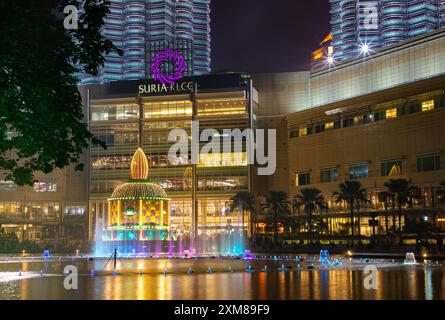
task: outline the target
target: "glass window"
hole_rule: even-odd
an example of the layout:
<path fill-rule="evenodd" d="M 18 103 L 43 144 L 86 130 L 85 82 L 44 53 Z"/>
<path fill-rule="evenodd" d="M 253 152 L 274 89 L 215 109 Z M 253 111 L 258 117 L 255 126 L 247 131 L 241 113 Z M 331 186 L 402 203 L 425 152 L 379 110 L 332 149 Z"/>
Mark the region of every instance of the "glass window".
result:
<path fill-rule="evenodd" d="M 375 112 L 374 115 L 374 121 L 380 121 L 385 119 L 386 118 L 386 114 L 385 111 L 378 111 L 380 112 Z"/>
<path fill-rule="evenodd" d="M 56 192 L 57 190 L 57 185 L 55 182 L 47 181 L 42 181 L 38 182 L 35 182 L 33 186 L 33 191 L 36 192 Z"/>
<path fill-rule="evenodd" d="M 433 110 L 435 109 L 435 101 L 433 100 L 430 100 L 422 102 L 422 112 Z"/>
<path fill-rule="evenodd" d="M 0 202 L 0 217 L 5 218 L 13 218 L 17 219 L 23 217 L 21 207 L 21 203 L 19 202 Z"/>
<path fill-rule="evenodd" d="M 120 120 L 133 119 L 139 117 L 139 106 L 134 104 L 130 104 L 126 105 L 104 106 L 92 106 L 92 121 Z"/>
<path fill-rule="evenodd" d="M 397 108 L 394 108 L 386 110 L 386 119 L 396 118 L 397 116 Z"/>
<path fill-rule="evenodd" d="M 247 176 L 225 176 L 221 177 L 214 177 L 198 178 L 198 190 L 201 191 L 228 190 L 240 190 L 248 188 L 248 183 Z M 167 186 L 166 190 L 175 190 L 175 181 L 165 180 L 163 183 Z M 182 190 L 187 183 L 185 178 L 182 182 L 181 180 L 180 190 Z M 173 183 L 170 187 L 169 182 Z"/>
<path fill-rule="evenodd" d="M 352 118 L 347 118 L 349 119 L 345 119 L 343 122 L 343 127 L 349 127 L 354 125 L 354 119 Z"/>
<path fill-rule="evenodd" d="M 18 189 L 18 187 L 14 182 L 10 181 L 0 181 L 0 191 L 17 191 Z"/>
<path fill-rule="evenodd" d="M 353 119 L 353 124 L 355 125 L 362 124 L 364 120 L 364 116 L 362 115 L 358 115 L 360 116 L 355 116 Z"/>
<path fill-rule="evenodd" d="M 108 146 L 113 146 L 115 143 L 115 138 L 114 134 L 110 134 L 106 135 L 100 135 L 96 136 L 97 139 L 103 142 Z"/>
<path fill-rule="evenodd" d="M 301 173 L 297 173 L 296 176 L 295 185 L 298 187 L 308 185 L 310 184 L 310 173 L 308 172 L 303 172 Z"/>
<path fill-rule="evenodd" d="M 308 131 L 306 127 L 302 128 L 300 128 L 299 131 L 299 137 L 307 136 L 308 135 Z"/>
<path fill-rule="evenodd" d="M 157 118 L 165 118 L 186 117 L 190 117 L 192 114 L 192 105 L 190 101 L 169 101 L 167 102 L 144 103 L 144 118 L 148 119 Z"/>
<path fill-rule="evenodd" d="M 28 202 L 25 208 L 25 212 L 30 220 L 49 219 L 53 220 L 54 219 L 60 219 L 60 204 L 57 202 Z"/>
<path fill-rule="evenodd" d="M 359 165 L 354 165 L 349 167 L 349 178 L 352 180 L 360 179 L 364 179 L 368 178 L 368 165 L 366 164 L 363 164 Z"/>
<path fill-rule="evenodd" d="M 65 216 L 84 216 L 86 213 L 86 207 L 82 206 L 65 206 L 64 211 Z"/>
<path fill-rule="evenodd" d="M 410 113 L 416 113 L 421 111 L 422 107 L 422 105 L 420 103 L 416 102 L 411 102 L 409 105 L 409 109 Z"/>
<path fill-rule="evenodd" d="M 316 133 L 320 133 L 325 131 L 325 125 L 323 124 L 321 125 L 316 125 L 315 128 Z"/>
<path fill-rule="evenodd" d="M 392 175 L 401 175 L 402 173 L 402 160 L 398 159 L 399 160 L 394 160 L 382 161 L 381 164 L 381 176 L 386 177 Z M 393 171 L 396 170 L 398 171 Z"/>
<path fill-rule="evenodd" d="M 429 155 L 419 156 L 417 158 L 417 171 L 419 172 L 423 172 L 440 170 L 441 166 L 440 161 L 440 154 L 431 154 L 433 155 Z"/>
<path fill-rule="evenodd" d="M 334 129 L 334 122 L 329 122 L 325 124 L 325 130 L 330 130 Z"/>
<path fill-rule="evenodd" d="M 289 135 L 290 139 L 298 138 L 299 134 L 299 132 L 298 128 L 297 128 L 293 127 L 295 128 L 290 128 L 290 132 Z"/>
<path fill-rule="evenodd" d="M 331 168 L 327 169 L 322 169 L 321 172 L 321 182 L 324 183 L 328 183 L 337 181 L 338 177 L 338 172 L 337 168 Z"/>

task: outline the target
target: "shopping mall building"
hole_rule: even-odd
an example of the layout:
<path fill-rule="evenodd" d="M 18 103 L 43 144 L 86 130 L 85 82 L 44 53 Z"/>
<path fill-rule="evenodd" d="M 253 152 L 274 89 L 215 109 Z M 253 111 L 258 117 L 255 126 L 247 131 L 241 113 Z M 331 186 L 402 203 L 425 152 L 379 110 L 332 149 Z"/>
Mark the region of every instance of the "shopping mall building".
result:
<path fill-rule="evenodd" d="M 319 188 L 328 201 L 330 210 L 320 213 L 328 222 L 330 234 L 346 234 L 347 208 L 341 203 L 337 204 L 332 197 L 341 181 L 358 179 L 368 191 L 371 203 L 361 206 L 361 234 L 370 236 L 371 230 L 368 221 L 372 216 L 379 220 L 378 234 L 384 231 L 385 202 L 381 194 L 389 177 L 410 179 L 417 190 L 415 201 L 405 210 L 410 221 L 434 223 L 444 226 L 445 214 L 437 192 L 445 176 L 445 33 L 442 29 L 381 50 L 377 53 L 339 64 L 328 64 L 323 68 L 313 71 L 245 76 L 238 74 L 211 75 L 183 79 L 177 86 L 164 88 L 149 80 L 120 81 L 108 84 L 82 87 L 87 122 L 91 131 L 108 145 L 107 150 L 94 145 L 85 154 L 87 171 L 75 174 L 68 169 L 45 176 L 33 187 L 21 189 L 6 181 L 0 183 L 0 222 L 3 228 L 15 231 L 24 239 L 32 235 L 33 239 L 95 239 L 95 225 L 106 218 L 107 200 L 117 186 L 128 180 L 132 155 L 140 145 L 150 160 L 150 180 L 164 188 L 171 200 L 171 223 L 178 231 L 186 233 L 211 234 L 230 229 L 248 228 L 248 218 L 230 212 L 230 197 L 243 189 L 259 196 L 270 190 L 286 191 L 293 200 L 303 187 Z M 198 164 L 191 165 L 187 162 L 170 163 L 167 152 L 174 142 L 167 140 L 171 129 L 185 129 L 190 134 L 193 120 L 198 120 L 200 131 L 209 128 L 218 130 L 221 137 L 223 129 L 265 128 L 277 130 L 277 170 L 272 176 L 257 176 L 253 167 L 248 165 L 244 148 L 240 155 L 233 151 L 229 157 L 210 155 L 200 158 Z M 82 230 L 70 231 L 75 222 Z"/>
<path fill-rule="evenodd" d="M 322 216 L 328 224 L 328 234 L 349 234 L 350 215 L 345 203 L 336 203 L 333 193 L 339 191 L 339 184 L 346 180 L 358 180 L 368 191 L 368 197 L 372 202 L 360 205 L 360 229 L 362 235 L 370 236 L 372 232 L 369 221 L 374 217 L 379 223 L 375 233 L 383 233 L 386 228 L 384 186 L 390 178 L 411 180 L 413 188 L 412 202 L 405 206 L 404 213 L 407 217 L 407 233 L 415 225 L 434 225 L 445 229 L 445 205 L 439 198 L 440 183 L 445 180 L 445 33 L 444 29 L 385 49 L 373 55 L 332 66 L 327 62 L 324 69 L 310 73 L 306 72 L 257 76 L 254 83 L 260 94 L 258 123 L 260 127 L 276 127 L 279 133 L 277 174 L 268 178 L 257 186 L 268 186 L 257 191 L 264 192 L 269 188 L 287 191 L 294 202 L 301 188 L 318 188 L 327 200 L 330 209 L 315 213 Z M 392 217 L 392 206 L 389 202 L 388 215 Z M 402 215 L 402 227 L 406 223 Z M 392 218 L 388 227 L 392 228 Z"/>
<path fill-rule="evenodd" d="M 245 140 L 239 151 L 232 145 L 231 153 L 225 154 L 221 143 L 220 147 L 221 153 L 201 154 L 196 164 L 191 161 L 191 143 L 187 154 L 172 160 L 169 156 L 169 151 L 178 142 L 168 136 L 175 129 L 185 130 L 189 140 L 194 140 L 196 136 L 192 133 L 192 126 L 200 137 L 205 129 L 216 129 L 211 140 L 222 142 L 226 130 L 254 128 L 258 94 L 252 85 L 252 81 L 238 74 L 228 74 L 184 78 L 173 86 L 163 85 L 151 80 L 121 81 L 103 85 L 83 87 L 83 91 L 89 118 L 88 123 L 92 133 L 107 144 L 106 151 L 100 146 L 92 146 L 89 151 L 89 211 L 88 234 L 90 239 L 94 238 L 95 226 L 106 222 L 109 210 L 107 200 L 116 188 L 128 179 L 133 152 L 140 146 L 149 158 L 149 179 L 163 188 L 171 200 L 170 228 L 182 234 L 211 235 L 229 230 L 241 230 L 243 218 L 230 210 L 230 199 L 239 191 L 253 191 L 252 176 L 253 171 L 247 160 Z M 210 141 L 201 139 L 200 149 Z M 248 225 L 247 213 L 243 222 Z"/>

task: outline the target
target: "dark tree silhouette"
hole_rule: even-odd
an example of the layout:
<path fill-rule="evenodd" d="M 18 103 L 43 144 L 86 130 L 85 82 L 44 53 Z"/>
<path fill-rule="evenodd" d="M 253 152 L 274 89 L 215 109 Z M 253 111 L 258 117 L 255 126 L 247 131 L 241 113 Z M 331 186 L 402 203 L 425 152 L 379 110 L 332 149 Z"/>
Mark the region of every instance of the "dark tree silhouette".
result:
<path fill-rule="evenodd" d="M 401 246 L 403 242 L 402 239 L 402 228 L 401 224 L 402 210 L 402 206 L 408 202 L 409 193 L 410 189 L 410 181 L 403 179 L 391 179 L 385 183 L 385 187 L 387 188 L 389 192 L 397 203 L 398 207 L 398 223 L 399 243 Z M 406 218 L 405 223 L 406 225 Z"/>
<path fill-rule="evenodd" d="M 80 95 L 77 88 L 78 79 L 74 76 L 82 71 L 95 75 L 104 61 L 103 54 L 114 50 L 122 54 L 112 43 L 101 36 L 100 31 L 109 5 L 108 1 L 85 0 L 80 2 L 84 10 L 79 16 L 78 30 L 65 30 L 63 8 L 68 5 L 79 6 L 79 2 L 74 0 L 31 0 L 29 1 L 0 1 L 0 169 L 6 173 L 4 179 L 13 181 L 18 185 L 31 185 L 34 181 L 34 172 L 38 171 L 47 173 L 74 163 L 76 170 L 82 170 L 83 166 L 80 162 L 80 156 L 91 141 L 96 144 L 105 145 L 93 137 L 84 123 Z"/>
<path fill-rule="evenodd" d="M 301 206 L 304 210 L 307 215 L 308 219 L 308 242 L 311 243 L 312 239 L 312 214 L 317 208 L 322 209 L 326 209 L 327 205 L 323 196 L 320 190 L 313 188 L 303 188 L 297 196 L 297 206 Z"/>
<path fill-rule="evenodd" d="M 284 192 L 280 191 L 271 191 L 265 195 L 265 202 L 261 205 L 261 209 L 265 210 L 272 214 L 273 214 L 274 236 L 274 242 L 276 245 L 278 238 L 278 220 L 279 216 L 285 214 L 289 213 L 290 203 L 288 199 L 288 195 Z"/>
<path fill-rule="evenodd" d="M 340 191 L 333 194 L 337 197 L 337 204 L 345 200 L 348 204 L 350 209 L 351 225 L 351 246 L 354 247 L 354 204 L 358 201 L 364 201 L 366 198 L 366 189 L 363 188 L 360 182 L 356 181 L 345 181 L 339 185 Z"/>

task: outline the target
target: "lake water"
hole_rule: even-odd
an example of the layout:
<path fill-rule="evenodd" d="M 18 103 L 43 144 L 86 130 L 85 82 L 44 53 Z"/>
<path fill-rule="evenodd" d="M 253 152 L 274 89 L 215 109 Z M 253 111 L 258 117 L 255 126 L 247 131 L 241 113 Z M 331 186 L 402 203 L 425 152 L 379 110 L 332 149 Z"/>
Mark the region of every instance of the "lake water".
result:
<path fill-rule="evenodd" d="M 308 269 L 312 262 L 306 261 L 298 262 L 293 259 L 277 260 L 271 259 L 247 261 L 235 259 L 146 259 L 138 258 L 119 260 L 117 264 L 117 275 L 113 274 L 112 261 L 105 266 L 107 259 L 89 261 L 87 258 L 53 258 L 49 260 L 26 257 L 16 258 L 2 256 L 0 260 L 0 299 L 57 299 L 134 300 L 189 300 L 202 299 L 231 300 L 278 300 L 338 300 L 361 299 L 371 300 L 390 299 L 419 299 L 424 300 L 445 299 L 445 267 L 435 262 L 412 265 L 403 265 L 402 261 L 382 260 L 372 260 L 368 261 L 344 259 L 341 265 L 333 267 L 320 266 L 316 259 L 313 263 L 315 270 Z M 63 285 L 64 279 L 63 270 L 66 265 L 75 265 L 78 269 L 78 290 L 66 290 Z M 377 290 L 365 290 L 364 282 L 366 275 L 363 269 L 368 265 L 375 265 L 377 269 Z M 245 272 L 249 265 L 253 267 L 253 272 Z M 188 275 L 189 267 L 193 272 Z M 212 272 L 207 273 L 209 266 Z M 94 277 L 90 274 L 94 269 Z M 279 269 L 284 265 L 284 271 Z M 268 270 L 263 272 L 266 265 Z"/>

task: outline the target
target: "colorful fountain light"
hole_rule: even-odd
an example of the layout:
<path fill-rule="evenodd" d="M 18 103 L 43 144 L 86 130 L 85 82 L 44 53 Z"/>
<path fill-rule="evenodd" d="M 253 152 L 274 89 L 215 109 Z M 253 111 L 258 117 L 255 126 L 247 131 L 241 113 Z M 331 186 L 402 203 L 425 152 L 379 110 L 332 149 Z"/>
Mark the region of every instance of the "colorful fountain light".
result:
<path fill-rule="evenodd" d="M 330 262 L 330 255 L 328 250 L 321 250 L 320 253 L 319 259 L 319 263 L 322 265 L 328 265 Z"/>
<path fill-rule="evenodd" d="M 407 252 L 406 255 L 404 262 L 404 264 L 409 265 L 415 265 L 416 263 L 416 259 L 414 253 L 410 252 Z"/>
<path fill-rule="evenodd" d="M 150 253 L 148 251 L 158 254 L 162 250 L 160 241 L 169 240 L 171 236 L 170 233 L 170 200 L 163 188 L 156 184 L 151 183 L 148 179 L 149 171 L 149 166 L 147 158 L 143 151 L 140 147 L 135 153 L 132 159 L 131 166 L 131 178 L 128 182 L 117 187 L 108 201 L 108 216 L 101 230 L 99 230 L 98 239 L 96 247 L 96 254 L 108 254 L 116 248 L 122 254 L 129 254 Z M 153 250 L 149 242 L 155 242 Z"/>
<path fill-rule="evenodd" d="M 245 250 L 243 254 L 243 259 L 246 260 L 253 260 L 253 256 L 251 250 Z"/>

